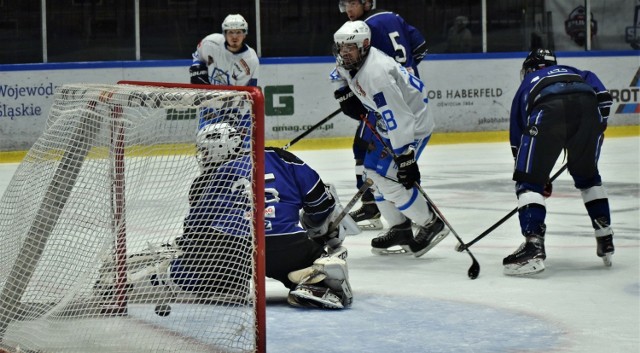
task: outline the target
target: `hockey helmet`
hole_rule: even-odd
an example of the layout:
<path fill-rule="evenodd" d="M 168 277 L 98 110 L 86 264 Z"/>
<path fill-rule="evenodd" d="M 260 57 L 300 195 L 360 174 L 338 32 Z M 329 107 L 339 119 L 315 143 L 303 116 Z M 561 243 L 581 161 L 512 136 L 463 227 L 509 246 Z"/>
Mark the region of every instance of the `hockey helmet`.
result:
<path fill-rule="evenodd" d="M 199 164 L 203 170 L 214 167 L 233 159 L 240 155 L 243 149 L 243 143 L 241 134 L 233 127 L 227 123 L 213 123 L 205 126 L 198 131 L 196 138 L 196 157 Z"/>
<path fill-rule="evenodd" d="M 552 50 L 539 48 L 541 49 L 536 49 L 530 52 L 527 57 L 524 61 L 522 65 L 521 74 L 521 82 L 525 75 L 531 72 L 547 67 L 557 65 L 557 62 L 555 54 Z"/>
<path fill-rule="evenodd" d="M 238 14 L 229 14 L 224 20 L 222 24 L 222 30 L 223 34 L 230 30 L 242 30 L 246 34 L 248 34 L 248 24 L 242 15 Z"/>
<path fill-rule="evenodd" d="M 363 21 L 347 21 L 334 35 L 334 55 L 336 58 L 338 65 L 348 70 L 358 69 L 361 66 L 369 52 L 370 47 L 371 33 L 367 24 Z M 358 52 L 357 58 L 355 57 L 341 53 L 344 48 L 351 47 L 357 48 Z"/>
<path fill-rule="evenodd" d="M 376 5 L 376 0 L 359 0 L 365 7 L 365 12 L 368 11 L 375 9 Z M 346 8 L 348 3 L 354 0 L 339 0 L 339 9 L 341 13 L 345 13 L 346 12 Z M 367 8 L 367 3 L 371 4 L 370 5 L 369 8 Z"/>

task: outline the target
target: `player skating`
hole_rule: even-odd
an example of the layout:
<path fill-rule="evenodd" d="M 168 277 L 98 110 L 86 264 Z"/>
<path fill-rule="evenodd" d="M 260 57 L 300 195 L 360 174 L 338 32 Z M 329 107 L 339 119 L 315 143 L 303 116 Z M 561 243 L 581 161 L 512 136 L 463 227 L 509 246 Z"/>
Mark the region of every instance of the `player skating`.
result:
<path fill-rule="evenodd" d="M 347 83 L 354 95 L 366 109 L 372 111 L 376 117 L 375 125 L 378 132 L 398 157 L 395 161 L 381 143 L 374 139 L 372 143 L 373 148 L 367 150 L 364 161 L 365 175 L 373 180 L 375 184 L 374 192 L 377 200 L 386 200 L 391 202 L 380 202 L 379 206 L 391 228 L 387 232 L 371 241 L 372 251 L 377 254 L 387 254 L 391 252 L 390 248 L 400 246 L 406 251 L 412 252 L 416 257 L 424 254 L 444 238 L 449 232 L 442 220 L 433 213 L 427 201 L 414 185 L 420 182 L 420 173 L 417 163 L 417 159 L 426 146 L 434 127 L 434 122 L 427 112 L 427 90 L 422 81 L 381 51 L 370 46 L 371 35 L 367 24 L 362 21 L 346 22 L 334 35 L 336 60 L 338 73 Z M 418 226 L 418 232 L 414 238 L 411 224 L 413 220 Z"/>
<path fill-rule="evenodd" d="M 362 20 L 369 26 L 371 33 L 371 45 L 377 48 L 391 57 L 406 68 L 417 77 L 419 76 L 417 67 L 426 53 L 426 42 L 421 33 L 414 27 L 410 25 L 400 16 L 392 12 L 380 10 L 376 10 L 375 0 L 339 0 L 339 8 L 341 13 L 346 13 L 350 21 Z M 353 94 L 344 81 L 335 71 L 330 75 L 336 89 L 334 95 L 340 104 L 344 114 L 358 121 L 358 127 L 355 134 L 352 148 L 354 153 L 357 189 L 363 184 L 364 158 L 372 139 L 371 133 L 360 118 L 360 114 L 367 114 L 367 111 Z M 385 202 L 385 200 L 375 200 L 372 190 L 362 196 L 362 206 L 357 210 L 350 213 L 351 217 L 361 224 L 362 229 L 382 229 L 383 225 L 380 219 L 381 213 L 375 202 Z M 373 113 L 370 119 L 375 120 Z M 382 211 L 382 217 L 386 216 Z"/>
<path fill-rule="evenodd" d="M 516 190 L 521 231 L 526 241 L 513 253 L 503 259 L 504 273 L 508 275 L 525 275 L 543 271 L 546 254 L 544 245 L 546 226 L 544 222 L 546 217 L 545 194 L 550 196 L 551 186 L 548 182 L 551 170 L 562 151 L 566 153 L 568 169 L 574 181 L 575 187 L 580 190 L 585 206 L 595 232 L 597 244 L 596 254 L 609 266 L 614 249 L 608 198 L 597 166 L 612 99 L 610 94 L 599 79 L 593 72 L 580 70 L 570 66 L 558 65 L 554 52 L 544 49 L 538 49 L 529 53 L 522 66 L 521 77 L 522 82 L 513 100 L 510 119 L 510 141 L 515 163 L 513 178 L 516 182 Z"/>
<path fill-rule="evenodd" d="M 222 33 L 213 33 L 202 39 L 193 55 L 193 62 L 189 69 L 192 84 L 203 84 L 245 86 L 257 86 L 259 62 L 256 52 L 244 42 L 248 33 L 248 22 L 239 14 L 229 14 L 222 23 Z"/>

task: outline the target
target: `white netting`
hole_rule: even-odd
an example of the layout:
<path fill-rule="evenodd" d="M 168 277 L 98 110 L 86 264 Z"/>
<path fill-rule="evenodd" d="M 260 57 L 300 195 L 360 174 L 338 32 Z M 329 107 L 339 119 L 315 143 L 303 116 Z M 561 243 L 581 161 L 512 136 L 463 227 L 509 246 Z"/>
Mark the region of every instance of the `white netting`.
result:
<path fill-rule="evenodd" d="M 251 95 L 242 91 L 169 88 L 128 85 L 82 85 L 64 85 L 57 90 L 46 128 L 19 166 L 0 203 L 0 335 L 0 351 L 77 352 L 242 352 L 256 350 L 256 308 L 252 282 L 254 245 L 253 209 L 255 197 L 264 197 L 251 188 L 254 158 L 251 128 L 253 113 Z M 225 124 L 241 137 L 240 163 L 219 161 L 215 178 L 222 187 L 211 187 L 212 169 L 203 168 L 196 159 L 196 133 L 211 124 Z"/>

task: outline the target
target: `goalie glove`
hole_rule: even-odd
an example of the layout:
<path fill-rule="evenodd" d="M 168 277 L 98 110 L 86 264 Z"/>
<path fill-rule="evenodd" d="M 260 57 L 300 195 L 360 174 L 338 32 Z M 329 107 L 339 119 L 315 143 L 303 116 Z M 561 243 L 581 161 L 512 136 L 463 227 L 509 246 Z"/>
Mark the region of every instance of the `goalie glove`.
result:
<path fill-rule="evenodd" d="M 334 96 L 340 105 L 342 112 L 353 119 L 360 121 L 361 120 L 360 116 L 368 114 L 368 111 L 359 100 L 348 86 L 339 89 L 334 92 Z"/>
<path fill-rule="evenodd" d="M 202 62 L 195 62 L 189 67 L 190 79 L 190 84 L 210 84 L 208 73 L 208 69 L 206 64 Z"/>
<path fill-rule="evenodd" d="M 344 225 L 340 224 L 334 227 L 333 220 L 337 217 L 340 212 L 335 207 L 334 210 L 328 218 L 320 224 L 313 222 L 303 210 L 301 216 L 301 222 L 307 233 L 310 238 L 324 243 L 332 249 L 340 247 L 346 235 L 346 229 Z"/>
<path fill-rule="evenodd" d="M 402 154 L 396 157 L 395 162 L 398 167 L 397 177 L 399 182 L 407 189 L 411 189 L 415 183 L 420 181 L 420 172 L 415 157 L 415 153 L 414 149 L 410 147 L 409 149 Z"/>

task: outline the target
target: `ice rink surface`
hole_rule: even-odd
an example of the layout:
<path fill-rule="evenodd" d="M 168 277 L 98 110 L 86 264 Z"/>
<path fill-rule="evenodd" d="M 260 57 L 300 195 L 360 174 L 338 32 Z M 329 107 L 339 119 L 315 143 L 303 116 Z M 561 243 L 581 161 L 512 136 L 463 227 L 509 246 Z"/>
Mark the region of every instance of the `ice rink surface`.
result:
<path fill-rule="evenodd" d="M 370 253 L 370 241 L 379 231 L 369 231 L 346 238 L 351 284 L 355 295 L 353 306 L 347 310 L 335 311 L 297 309 L 286 305 L 287 290 L 278 282 L 267 280 L 267 348 L 270 353 L 362 352 L 495 353 L 517 352 L 636 353 L 640 350 L 640 137 L 606 138 L 600 161 L 600 169 L 610 200 L 616 250 L 612 267 L 607 268 L 595 254 L 596 244 L 591 226 L 580 196 L 568 174 L 564 173 L 556 180 L 552 197 L 547 200 L 546 271 L 531 277 L 507 277 L 502 274 L 502 258 L 514 251 L 522 241 L 516 215 L 470 248 L 481 265 L 480 277 L 471 281 L 466 275 L 472 260 L 467 254 L 454 251 L 456 240 L 452 233 L 430 252 L 419 258 L 408 255 L 377 256 Z M 494 143 L 427 146 L 419 162 L 424 188 L 459 235 L 468 242 L 498 221 L 517 205 L 511 175 L 513 163 L 508 143 Z M 335 185 L 342 203 L 346 204 L 356 191 L 351 150 L 300 151 L 295 153 L 317 170 L 326 182 Z M 0 191 L 4 191 L 17 165 L 0 163 Z M 207 325 L 201 319 L 196 325 Z M 554 171 L 561 167 L 559 160 Z"/>
<path fill-rule="evenodd" d="M 344 244 L 349 250 L 348 262 L 354 298 L 353 307 L 344 311 L 320 311 L 292 309 L 285 304 L 286 290 L 277 282 L 267 281 L 267 344 L 269 352 L 422 352 L 436 353 L 577 352 L 640 353 L 640 138 L 606 138 L 600 161 L 600 169 L 610 200 L 616 250 L 612 267 L 606 268 L 596 254 L 596 241 L 579 192 L 574 188 L 570 175 L 564 173 L 556 180 L 552 197 L 547 200 L 546 271 L 528 278 L 503 276 L 502 259 L 516 249 L 523 240 L 516 215 L 470 248 L 482 268 L 476 281 L 466 277 L 472 262 L 468 254 L 455 252 L 456 238 L 451 234 L 436 247 L 419 259 L 409 255 L 377 256 L 370 253 L 370 241 L 379 231 L 370 231 L 347 237 Z M 513 164 L 509 144 L 495 143 L 427 146 L 419 161 L 424 189 L 464 241 L 468 242 L 502 218 L 517 205 L 511 174 Z M 295 153 L 317 170 L 324 180 L 335 185 L 344 205 L 356 191 L 351 150 L 325 151 L 302 151 Z M 562 165 L 559 159 L 554 172 Z"/>

